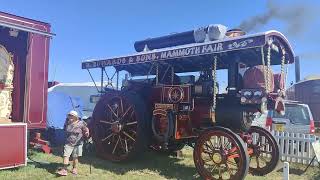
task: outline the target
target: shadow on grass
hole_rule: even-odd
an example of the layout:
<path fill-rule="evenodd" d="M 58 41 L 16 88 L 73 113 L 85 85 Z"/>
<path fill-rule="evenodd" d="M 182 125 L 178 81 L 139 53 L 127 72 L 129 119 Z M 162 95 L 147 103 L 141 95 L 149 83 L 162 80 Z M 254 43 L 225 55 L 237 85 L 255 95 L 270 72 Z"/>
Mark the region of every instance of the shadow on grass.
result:
<path fill-rule="evenodd" d="M 320 167 L 318 166 L 314 166 L 318 169 L 314 170 L 313 169 L 313 173 L 314 173 L 312 177 L 309 179 L 314 180 L 319 180 L 320 178 Z M 308 170 L 309 172 L 309 169 Z"/>
<path fill-rule="evenodd" d="M 319 180 L 320 178 L 320 171 L 317 171 L 313 176 L 311 179 L 312 180 Z"/>
<path fill-rule="evenodd" d="M 295 168 L 291 168 L 290 166 L 289 170 L 290 174 L 299 175 L 299 176 L 304 174 L 304 172 L 305 174 L 304 169 Z M 277 172 L 283 172 L 283 168 L 279 168 L 281 169 L 277 170 Z"/>
<path fill-rule="evenodd" d="M 36 151 L 32 150 L 28 152 L 28 166 L 31 165 L 35 167 L 36 168 L 44 169 L 51 174 L 52 174 L 57 177 L 59 177 L 58 173 L 57 175 L 57 170 L 63 165 L 62 162 L 60 163 L 53 162 L 40 160 L 39 159 L 37 156 L 36 152 L 37 152 L 39 156 L 39 154 L 43 155 L 46 155 L 41 152 L 40 153 Z M 61 156 L 61 150 L 63 151 L 60 146 L 56 148 L 52 148 L 52 154 L 57 156 Z"/>
<path fill-rule="evenodd" d="M 52 154 L 56 156 L 62 156 L 63 152 L 63 145 L 59 146 L 51 147 L 52 151 Z"/>
<path fill-rule="evenodd" d="M 62 164 L 60 163 L 54 163 L 50 162 L 49 164 L 43 163 L 39 162 L 41 163 L 36 162 L 32 162 L 30 163 L 29 164 L 29 165 L 32 164 L 37 168 L 45 169 L 48 172 L 58 177 L 57 173 L 56 173 L 58 168 L 61 167 Z"/>
<path fill-rule="evenodd" d="M 162 176 L 168 179 L 173 179 L 171 178 L 180 179 L 200 179 L 193 164 L 193 159 L 192 161 L 192 165 L 190 166 L 183 164 L 182 161 L 187 157 L 181 158 L 177 158 L 170 156 L 166 153 L 159 153 L 151 151 L 146 152 L 140 155 L 140 157 L 133 159 L 129 162 L 115 163 L 102 159 L 96 156 L 93 148 L 89 152 L 85 150 L 84 151 L 83 157 L 79 158 L 80 163 L 90 165 L 91 163 L 93 175 L 95 169 L 99 169 L 106 170 L 118 175 L 123 175 L 130 171 L 142 171 L 147 170 L 157 172 Z M 36 167 L 42 168 L 46 169 L 49 173 L 56 175 L 57 169 L 63 164 L 59 163 L 52 163 L 49 165 L 36 165 Z M 63 152 L 63 146 L 53 148 L 52 154 L 57 156 L 61 156 Z"/>
<path fill-rule="evenodd" d="M 196 170 L 194 166 L 190 166 L 184 165 L 180 162 L 184 160 L 173 157 L 170 157 L 166 154 L 159 153 L 153 152 L 147 152 L 143 154 L 138 158 L 132 160 L 132 161 L 120 163 L 113 163 L 106 160 L 102 160 L 94 155 L 88 155 L 81 158 L 79 162 L 90 165 L 91 164 L 93 168 L 107 170 L 119 175 L 123 175 L 130 171 L 141 171 L 146 170 L 155 171 L 159 173 L 159 175 L 163 176 L 168 179 L 174 178 L 179 179 L 199 179 Z M 94 175 L 94 170 L 92 172 Z"/>
<path fill-rule="evenodd" d="M 304 177 L 309 177 L 306 179 L 315 180 L 319 180 L 320 178 L 320 167 L 316 166 L 312 166 L 307 169 L 307 171 L 305 171 L 307 165 L 303 165 L 294 163 L 293 162 L 291 166 L 290 164 L 289 172 L 290 174 L 295 175 L 301 176 Z M 281 173 L 283 172 L 283 168 L 281 168 L 276 171 Z"/>

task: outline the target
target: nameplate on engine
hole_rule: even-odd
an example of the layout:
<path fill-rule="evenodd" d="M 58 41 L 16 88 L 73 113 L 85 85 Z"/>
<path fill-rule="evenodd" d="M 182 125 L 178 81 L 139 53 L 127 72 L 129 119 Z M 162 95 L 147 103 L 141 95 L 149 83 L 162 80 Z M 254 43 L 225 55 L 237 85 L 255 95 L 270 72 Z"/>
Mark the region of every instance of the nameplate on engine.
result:
<path fill-rule="evenodd" d="M 173 107 L 174 109 L 173 104 L 166 104 L 156 103 L 155 105 L 155 109 L 173 109 Z"/>

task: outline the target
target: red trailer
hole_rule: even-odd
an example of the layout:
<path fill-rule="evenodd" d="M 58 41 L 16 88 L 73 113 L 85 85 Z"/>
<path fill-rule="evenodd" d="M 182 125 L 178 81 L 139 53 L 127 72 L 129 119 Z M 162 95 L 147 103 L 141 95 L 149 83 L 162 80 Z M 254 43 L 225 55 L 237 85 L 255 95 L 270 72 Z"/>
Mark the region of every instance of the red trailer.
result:
<path fill-rule="evenodd" d="M 44 129 L 46 126 L 47 94 L 48 80 L 48 69 L 49 47 L 50 38 L 54 35 L 50 33 L 50 24 L 1 12 L 0 13 L 0 142 L 2 145 L 0 149 L 0 169 L 21 166 L 26 164 L 27 130 Z"/>
<path fill-rule="evenodd" d="M 286 90 L 287 98 L 289 100 L 298 101 L 305 104 L 308 104 L 312 113 L 315 127 L 320 128 L 320 111 L 319 113 L 320 105 L 320 75 L 310 75 L 304 78 L 304 80 L 300 80 L 300 60 L 299 56 L 295 56 L 295 73 L 296 83 L 294 84 Z"/>
<path fill-rule="evenodd" d="M 300 81 L 289 88 L 288 87 L 287 93 L 287 97 L 289 100 L 293 100 L 301 102 L 309 105 L 310 108 L 314 119 L 315 126 L 318 128 L 320 127 L 320 111 L 319 113 L 320 105 L 320 76 L 319 76 L 315 78 L 306 79 L 302 81 Z"/>

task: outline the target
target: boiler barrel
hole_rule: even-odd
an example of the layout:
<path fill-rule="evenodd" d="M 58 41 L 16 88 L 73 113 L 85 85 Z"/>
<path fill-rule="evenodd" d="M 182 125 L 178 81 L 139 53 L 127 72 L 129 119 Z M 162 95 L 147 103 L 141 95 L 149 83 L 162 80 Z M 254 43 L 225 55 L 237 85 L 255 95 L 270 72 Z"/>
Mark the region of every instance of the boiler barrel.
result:
<path fill-rule="evenodd" d="M 173 34 L 160 37 L 153 38 L 149 38 L 144 40 L 138 41 L 135 42 L 134 46 L 136 51 L 138 52 L 142 52 L 146 46 L 150 50 L 163 48 L 168 47 L 176 46 L 186 44 L 197 43 L 204 42 L 204 41 L 206 37 L 206 29 L 204 28 L 199 28 L 199 29 L 178 33 Z"/>
<path fill-rule="evenodd" d="M 227 30 L 227 27 L 223 25 L 219 24 L 212 24 L 210 25 L 205 27 L 201 27 L 197 29 L 180 33 L 177 33 L 160 37 L 152 38 L 147 39 L 139 41 L 136 41 L 134 45 L 136 51 L 138 52 L 142 52 L 147 46 L 148 50 L 159 49 L 169 47 L 177 46 L 186 44 L 197 43 L 201 43 L 205 41 L 206 39 L 210 41 L 219 40 L 224 38 Z"/>

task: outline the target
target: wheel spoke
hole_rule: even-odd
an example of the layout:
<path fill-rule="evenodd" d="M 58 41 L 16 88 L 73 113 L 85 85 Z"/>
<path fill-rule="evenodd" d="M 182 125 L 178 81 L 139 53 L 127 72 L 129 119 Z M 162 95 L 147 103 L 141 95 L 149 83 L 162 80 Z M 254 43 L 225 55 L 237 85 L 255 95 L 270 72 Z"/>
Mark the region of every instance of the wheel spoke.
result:
<path fill-rule="evenodd" d="M 117 119 L 118 117 L 118 116 L 114 111 L 110 105 L 108 104 L 107 106 L 110 110 L 114 116 L 116 116 Z"/>
<path fill-rule="evenodd" d="M 134 122 L 130 122 L 126 124 L 127 126 L 137 124 L 139 122 L 136 121 Z"/>
<path fill-rule="evenodd" d="M 262 147 L 268 146 L 266 145 L 270 145 L 266 143 L 266 144 L 259 145 L 260 149 Z"/>
<path fill-rule="evenodd" d="M 125 141 L 125 146 L 127 154 L 129 152 L 128 149 L 127 141 L 125 137 L 124 139 Z"/>
<path fill-rule="evenodd" d="M 205 162 L 204 163 L 209 162 L 213 161 L 209 158 L 210 159 L 204 158 L 201 159 Z"/>
<path fill-rule="evenodd" d="M 113 155 L 118 145 L 120 138 L 120 136 L 119 136 L 117 141 L 112 152 Z"/>
<path fill-rule="evenodd" d="M 224 143 L 224 147 L 222 148 L 226 149 L 227 147 L 228 146 L 232 143 L 228 141 Z"/>
<path fill-rule="evenodd" d="M 225 163 L 227 170 L 231 178 L 232 175 L 232 172 L 228 165 L 228 163 Z"/>
<path fill-rule="evenodd" d="M 257 144 L 260 144 L 262 141 L 262 137 L 259 133 L 258 141 L 257 139 Z"/>
<path fill-rule="evenodd" d="M 219 144 L 217 145 L 221 148 L 219 149 L 224 149 L 223 144 L 222 146 L 222 141 L 221 136 L 218 136 L 218 140 Z"/>
<path fill-rule="evenodd" d="M 121 110 L 122 114 L 124 112 L 123 103 L 122 97 L 121 99 L 120 97 L 120 102 Z"/>
<path fill-rule="evenodd" d="M 114 123 L 111 122 L 100 120 L 101 123 L 112 125 Z"/>
<path fill-rule="evenodd" d="M 212 168 L 211 166 L 211 171 L 210 169 L 211 173 L 216 169 L 218 168 L 218 167 L 215 163 Z"/>
<path fill-rule="evenodd" d="M 259 159 L 259 157 L 257 155 L 256 158 L 257 168 L 260 168 Z"/>
<path fill-rule="evenodd" d="M 262 150 L 260 151 L 261 153 L 272 154 L 272 151 L 268 151 Z"/>
<path fill-rule="evenodd" d="M 111 134 L 106 137 L 100 140 L 103 141 L 104 141 L 108 139 L 114 135 L 112 132 Z"/>
<path fill-rule="evenodd" d="M 212 166 L 212 162 L 211 164 L 210 161 L 204 161 L 204 165 Z"/>
<path fill-rule="evenodd" d="M 122 133 L 126 136 L 134 141 L 136 140 L 134 138 L 124 131 Z"/>
<path fill-rule="evenodd" d="M 122 141 L 121 136 L 119 134 L 121 148 L 124 150 L 125 150 L 125 148 Z"/>
<path fill-rule="evenodd" d="M 212 143 L 210 138 L 209 140 L 211 148 L 209 149 L 214 150 L 215 148 L 215 147 Z"/>
<path fill-rule="evenodd" d="M 211 151 L 211 152 L 215 149 L 212 149 L 210 145 L 206 144 L 208 143 L 206 141 L 205 144 L 204 144 L 206 148 L 206 150 Z"/>
<path fill-rule="evenodd" d="M 229 160 L 227 160 L 227 163 L 237 167 L 238 166 L 237 163 L 233 162 L 232 162 Z"/>
<path fill-rule="evenodd" d="M 213 152 L 208 150 L 209 149 L 205 149 L 204 148 L 203 153 L 211 155 L 212 153 L 213 155 Z"/>
<path fill-rule="evenodd" d="M 264 157 L 260 156 L 258 158 L 262 160 L 267 163 L 268 163 L 268 162 Z"/>
<path fill-rule="evenodd" d="M 131 105 L 121 117 L 122 120 L 132 108 L 132 107 Z"/>
<path fill-rule="evenodd" d="M 240 153 L 236 150 L 237 151 L 234 151 L 230 153 L 228 153 L 228 156 L 236 155 Z"/>
<path fill-rule="evenodd" d="M 131 118 L 133 118 L 134 112 L 135 111 L 132 111 L 130 117 Z"/>

